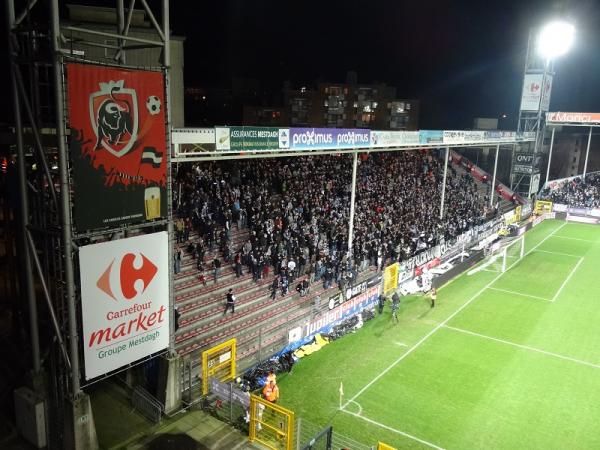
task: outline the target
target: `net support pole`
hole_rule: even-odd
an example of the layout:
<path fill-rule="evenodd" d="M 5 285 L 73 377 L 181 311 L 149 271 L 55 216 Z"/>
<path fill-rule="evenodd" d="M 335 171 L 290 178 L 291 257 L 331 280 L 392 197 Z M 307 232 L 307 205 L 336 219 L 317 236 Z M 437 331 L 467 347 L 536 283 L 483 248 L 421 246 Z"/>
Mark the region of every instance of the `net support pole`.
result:
<path fill-rule="evenodd" d="M 357 163 L 358 153 L 354 151 L 353 156 L 353 164 L 351 186 L 350 212 L 349 224 L 348 239 L 348 251 L 349 255 L 352 255 L 353 235 L 354 222 L 355 208 L 356 184 L 357 172 Z"/>
<path fill-rule="evenodd" d="M 495 189 L 497 170 L 498 159 L 500 146 L 499 143 L 496 147 L 494 166 L 492 182 L 491 186 L 490 203 L 490 208 L 491 206 L 492 208 L 495 195 Z"/>
<path fill-rule="evenodd" d="M 68 321 L 68 328 L 71 368 L 71 393 L 74 399 L 81 395 L 80 385 L 80 371 L 78 347 L 78 334 L 75 291 L 72 230 L 70 199 L 70 189 L 68 169 L 68 161 L 65 131 L 65 122 L 64 99 L 62 72 L 62 57 L 60 45 L 60 39 L 61 33 L 60 29 L 58 0 L 50 1 L 51 9 L 51 22 L 54 80 L 54 93 L 56 116 L 56 125 L 60 174 L 61 212 L 61 224 L 64 265 L 64 275 Z"/>
<path fill-rule="evenodd" d="M 522 259 L 524 257 L 525 243 L 525 238 L 524 234 L 521 238 L 520 258 Z"/>
<path fill-rule="evenodd" d="M 505 247 L 503 250 L 502 263 L 502 272 L 503 274 L 506 270 L 507 252 L 508 247 Z"/>
<path fill-rule="evenodd" d="M 556 128 L 557 127 L 553 127 L 552 129 L 550 145 L 549 150 L 549 154 L 547 168 L 545 183 L 549 182 L 549 175 L 551 164 L 552 154 Z"/>
<path fill-rule="evenodd" d="M 590 126 L 587 146 L 583 172 L 583 176 L 584 180 L 587 172 L 587 167 L 589 154 L 591 142 L 592 134 L 593 127 Z"/>
<path fill-rule="evenodd" d="M 444 208 L 446 188 L 447 171 L 448 167 L 449 151 L 449 147 L 446 147 L 445 157 L 444 162 L 444 167 L 443 178 L 442 189 L 440 209 L 440 213 L 439 218 L 443 220 L 444 214 Z"/>

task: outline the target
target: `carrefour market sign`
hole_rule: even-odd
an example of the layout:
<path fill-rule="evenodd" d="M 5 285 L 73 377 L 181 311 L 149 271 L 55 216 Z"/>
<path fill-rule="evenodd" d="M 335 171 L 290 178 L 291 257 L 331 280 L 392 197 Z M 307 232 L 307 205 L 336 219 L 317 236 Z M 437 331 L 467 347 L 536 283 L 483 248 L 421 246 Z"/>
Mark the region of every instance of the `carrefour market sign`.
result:
<path fill-rule="evenodd" d="M 79 252 L 83 326 L 83 343 L 86 379 L 90 379 L 122 367 L 166 348 L 169 342 L 168 241 L 166 231 L 81 247 Z"/>

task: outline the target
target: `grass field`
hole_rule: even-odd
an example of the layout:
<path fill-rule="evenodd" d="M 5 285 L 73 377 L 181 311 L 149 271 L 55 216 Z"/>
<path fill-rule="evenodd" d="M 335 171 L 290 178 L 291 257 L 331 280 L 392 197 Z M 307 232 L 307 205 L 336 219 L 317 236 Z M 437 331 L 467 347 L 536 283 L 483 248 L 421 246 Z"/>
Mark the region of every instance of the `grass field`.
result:
<path fill-rule="evenodd" d="M 421 296 L 404 297 L 400 309 L 400 324 L 392 324 L 389 304 L 382 315 L 367 323 L 360 332 L 344 337 L 298 363 L 291 374 L 279 377 L 281 404 L 294 410 L 296 415 L 321 426 L 332 423 L 334 431 L 369 445 L 382 441 L 398 448 L 490 449 L 600 449 L 600 227 L 589 225 L 547 220 L 525 235 L 526 256 L 504 274 L 485 271 L 462 275 L 439 290 L 436 308 L 430 309 L 427 299 Z M 345 394 L 340 408 L 340 381 Z"/>

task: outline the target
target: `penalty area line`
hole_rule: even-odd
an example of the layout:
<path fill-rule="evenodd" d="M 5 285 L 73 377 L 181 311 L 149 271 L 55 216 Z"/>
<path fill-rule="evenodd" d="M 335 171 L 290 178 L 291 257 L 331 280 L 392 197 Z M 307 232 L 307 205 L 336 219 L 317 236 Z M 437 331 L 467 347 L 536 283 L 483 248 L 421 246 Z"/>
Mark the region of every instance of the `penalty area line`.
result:
<path fill-rule="evenodd" d="M 558 297 L 562 291 L 565 286 L 574 274 L 584 259 L 582 256 L 575 266 L 561 285 L 559 289 L 554 296 L 551 301 L 554 302 Z"/>
<path fill-rule="evenodd" d="M 376 376 L 345 403 L 339 408 L 343 410 L 353 401 L 369 388 L 405 358 L 413 352 L 430 337 L 464 309 L 478 297 L 487 289 L 493 285 L 505 272 L 501 272 L 449 316 L 424 336 L 398 358 Z M 556 228 L 524 255 L 527 256 L 541 245 L 554 234 L 562 229 L 567 223 L 563 223 L 562 225 Z"/>
<path fill-rule="evenodd" d="M 396 433 L 413 440 L 423 444 L 429 447 L 440 450 L 444 450 L 443 448 L 436 445 L 432 443 L 417 437 L 405 432 L 401 431 L 389 426 L 375 421 L 367 417 L 342 409 L 344 413 L 351 415 L 367 422 L 395 433 Z"/>

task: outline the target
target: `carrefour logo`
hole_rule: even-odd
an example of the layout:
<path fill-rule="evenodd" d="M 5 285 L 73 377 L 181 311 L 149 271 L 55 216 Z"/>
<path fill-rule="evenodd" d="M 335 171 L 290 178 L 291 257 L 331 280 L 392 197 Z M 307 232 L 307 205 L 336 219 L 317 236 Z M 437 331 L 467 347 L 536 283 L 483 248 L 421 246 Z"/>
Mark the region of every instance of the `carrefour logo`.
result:
<path fill-rule="evenodd" d="M 121 258 L 114 258 L 97 281 L 96 286 L 102 291 L 115 301 L 130 301 L 135 299 L 139 296 L 144 293 L 156 275 L 158 270 L 157 266 L 143 254 L 126 253 Z"/>

